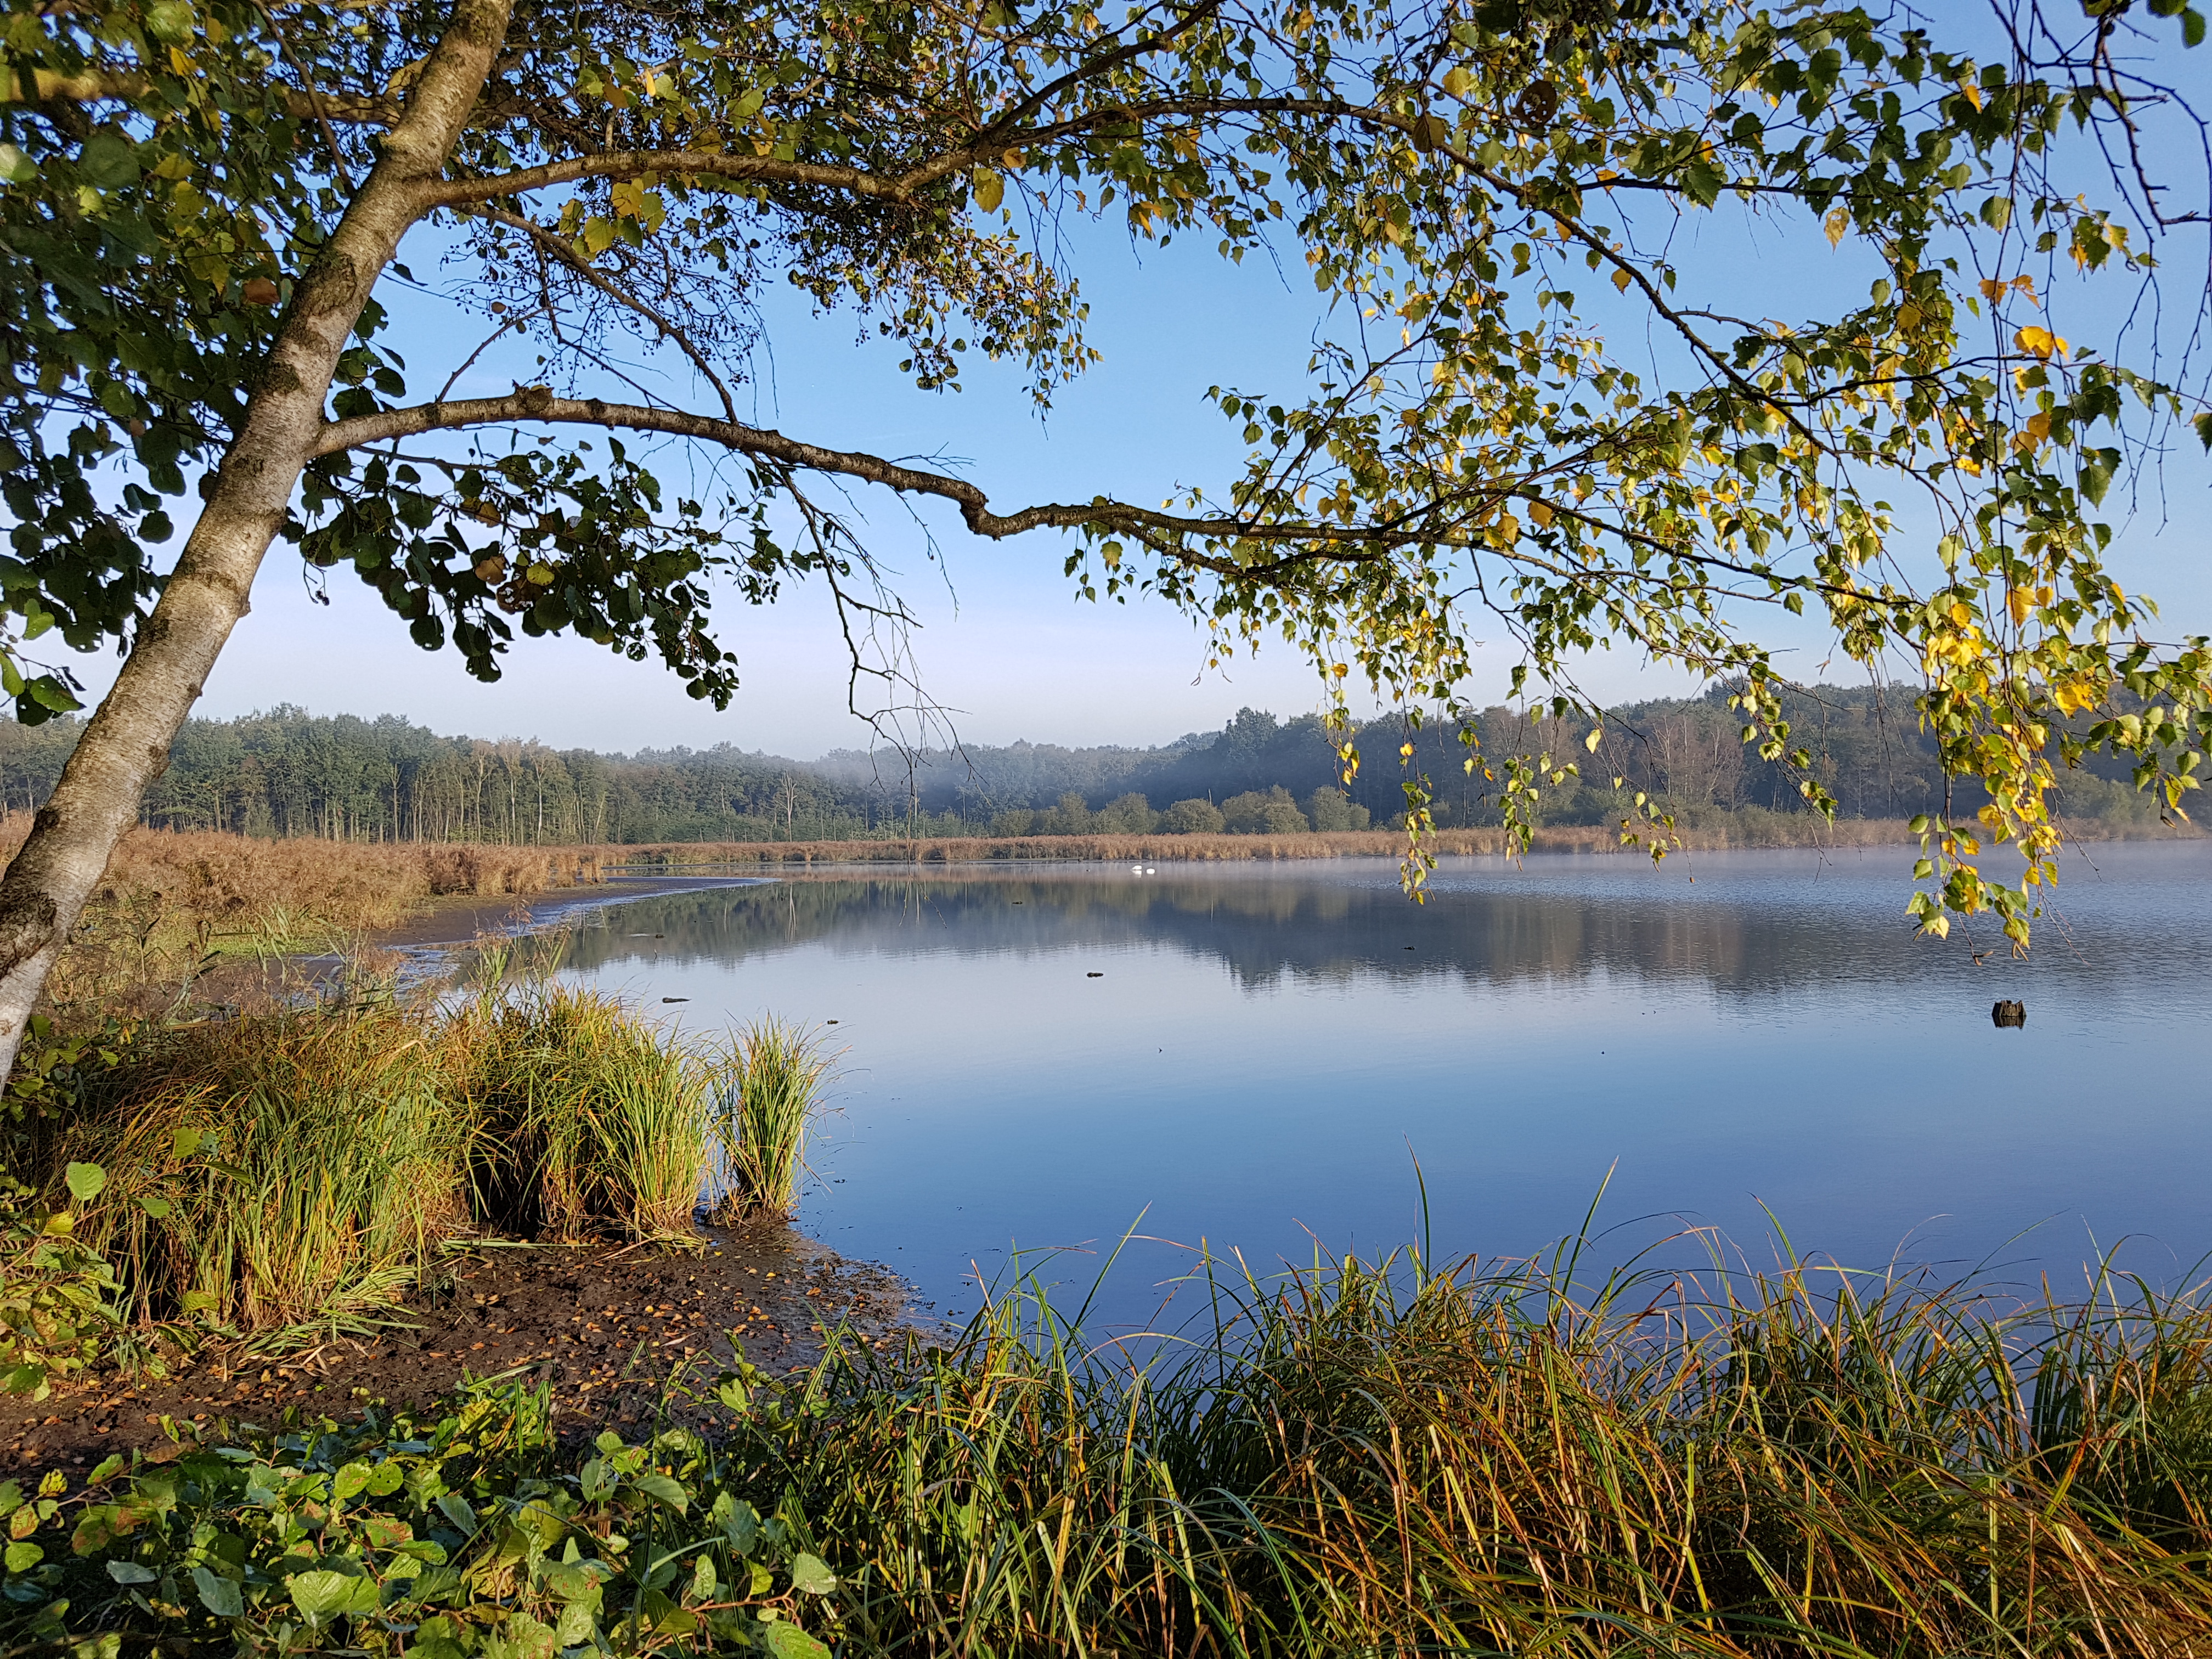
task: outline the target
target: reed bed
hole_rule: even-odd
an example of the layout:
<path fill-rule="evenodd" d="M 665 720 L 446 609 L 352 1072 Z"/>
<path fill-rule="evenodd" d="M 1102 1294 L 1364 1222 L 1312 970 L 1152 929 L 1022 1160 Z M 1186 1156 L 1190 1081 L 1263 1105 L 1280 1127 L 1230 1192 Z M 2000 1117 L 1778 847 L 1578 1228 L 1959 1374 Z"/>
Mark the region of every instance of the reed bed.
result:
<path fill-rule="evenodd" d="M 1183 833 L 902 838 L 810 842 L 661 843 L 605 849 L 607 867 L 679 871 L 690 866 L 1068 861 L 1239 862 L 1403 857 L 1407 840 L 1400 830 L 1269 835 Z M 1691 850 L 1761 848 L 1905 845 L 1913 839 L 1903 820 L 1839 820 L 1832 825 L 1813 815 L 1761 812 L 1731 814 L 1721 823 L 1678 831 L 1679 845 Z M 1536 851 L 1647 854 L 1645 846 L 1623 844 L 1617 827 L 1595 825 L 1545 827 L 1535 833 Z M 1514 850 L 1504 830 L 1443 829 L 1424 837 L 1424 847 L 1440 855 L 1505 855 Z"/>
<path fill-rule="evenodd" d="M 1978 1289 L 1788 1271 L 1728 1276 L 1707 1296 L 1691 1281 L 1620 1278 L 1580 1297 L 1556 1265 L 1428 1272 L 1417 1257 L 1328 1265 L 1270 1285 L 1204 1274 L 1216 1316 L 1203 1330 L 1091 1348 L 1032 1281 L 989 1305 L 950 1347 L 887 1358 L 857 1343 L 839 1348 L 788 1395 L 740 1416 L 725 1449 L 760 1495 L 799 1510 L 840 1575 L 842 1652 L 920 1654 L 1700 1656 L 1700 1659 L 1966 1659 L 1970 1656 L 2212 1655 L 2212 1315 L 2197 1296 L 2165 1297 L 2106 1275 L 2079 1304 L 2024 1304 Z"/>
<path fill-rule="evenodd" d="M 477 992 L 449 1007 L 391 1001 L 286 1010 L 142 1035 L 67 1112 L 40 1125 L 28 1152 L 35 1183 L 58 1193 L 71 1164 L 96 1164 L 107 1172 L 106 1188 L 78 1221 L 78 1237 L 112 1262 L 138 1324 L 197 1318 L 245 1332 L 356 1314 L 394 1299 L 455 1241 L 486 1232 L 565 1242 L 599 1237 L 643 1241 L 685 1235 L 709 1164 L 709 1109 L 726 1084 L 719 1060 L 599 994 L 538 983 Z"/>
<path fill-rule="evenodd" d="M 125 836 L 46 986 L 47 1001 L 66 1024 L 84 1025 L 116 1013 L 162 1017 L 210 1005 L 268 1006 L 295 988 L 284 958 L 304 952 L 351 952 L 364 937 L 389 928 L 442 897 L 529 897 L 550 889 L 599 884 L 605 849 L 267 840 L 221 833 L 137 830 Z M 29 818 L 18 813 L 0 820 L 0 865 L 10 858 L 27 832 Z"/>

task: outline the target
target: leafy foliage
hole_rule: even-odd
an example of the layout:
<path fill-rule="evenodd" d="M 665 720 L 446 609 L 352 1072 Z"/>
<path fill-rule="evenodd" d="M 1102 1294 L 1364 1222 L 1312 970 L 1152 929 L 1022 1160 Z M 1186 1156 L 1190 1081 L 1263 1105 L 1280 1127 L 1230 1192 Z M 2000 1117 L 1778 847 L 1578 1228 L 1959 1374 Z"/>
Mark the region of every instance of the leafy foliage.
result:
<path fill-rule="evenodd" d="M 302 1421 L 243 1448 L 180 1440 L 163 1463 L 112 1458 L 96 1470 L 86 1498 L 66 1504 L 0 1486 L 0 1519 L 10 1523 L 5 1621 L 19 1638 L 59 1639 L 87 1630 L 274 1655 L 333 1647 L 443 1659 L 586 1651 L 757 1651 L 784 1659 L 824 1659 L 829 1650 L 808 1631 L 827 1628 L 837 1577 L 811 1549 L 802 1520 L 778 1510 L 764 1515 L 735 1492 L 713 1449 L 694 1432 L 672 1427 L 635 1444 L 609 1431 L 573 1463 L 556 1448 L 544 1398 L 510 1386 L 465 1394 L 445 1417 L 368 1413 L 361 1422 Z"/>
<path fill-rule="evenodd" d="M 1811 611 L 1861 665 L 1912 664 L 1942 768 L 1982 804 L 1929 815 L 1914 913 L 1929 933 L 1989 908 L 2022 945 L 2059 837 L 2049 797 L 2059 771 L 2102 750 L 2178 809 L 2196 785 L 2212 647 L 2148 635 L 2151 609 L 2108 574 L 2103 502 L 2186 422 L 2212 441 L 2212 413 L 2172 379 L 2066 339 L 2058 291 L 2072 276 L 2151 276 L 2182 214 L 2160 207 L 2157 74 L 2114 46 L 2202 39 L 2202 15 L 2176 1 L 2088 7 L 2071 39 L 2046 16 L 1997 19 L 1998 62 L 1900 15 L 1649 0 L 1468 0 L 1411 11 L 1349 0 L 1255 0 L 1107 12 L 1085 1 L 927 9 L 840 0 L 557 7 L 501 9 L 507 37 L 441 178 L 411 198 L 464 275 L 447 298 L 485 325 L 484 343 L 422 402 L 370 301 L 337 368 L 284 534 L 317 566 L 350 562 L 430 647 L 450 641 L 486 677 L 513 635 L 573 630 L 634 657 L 658 656 L 719 705 L 737 681 L 706 616 L 718 583 L 758 604 L 803 577 L 833 591 L 862 672 L 867 629 L 902 617 L 854 528 L 810 494 L 817 476 L 940 498 L 981 535 L 1073 532 L 1067 574 L 1089 597 L 1161 596 L 1207 623 L 1220 657 L 1279 634 L 1309 653 L 1334 691 L 1345 782 L 1358 769 L 1346 687 L 1457 730 L 1516 829 L 1577 770 L 1572 750 L 1486 758 L 1465 691 L 1486 616 L 1520 651 L 1514 686 L 1602 742 L 1573 664 L 1601 642 L 1735 683 L 1741 737 L 1769 762 L 1807 757 L 1751 616 Z M 51 627 L 76 646 L 131 634 L 185 466 L 222 462 L 294 294 L 378 160 L 446 23 L 429 5 L 301 15 L 185 0 L 40 8 L 8 11 L 0 230 L 8 238 L 5 413 L 16 553 L 0 585 L 26 638 Z M 1038 403 L 1093 359 L 1061 224 L 1087 216 L 1308 270 L 1328 314 L 1302 386 L 1211 392 L 1249 453 L 1238 476 L 1155 508 L 1106 498 L 1000 511 L 953 471 L 830 448 L 747 425 L 734 395 L 769 348 L 762 294 L 780 281 L 890 346 L 917 386 L 956 389 L 967 352 L 1016 360 Z M 1865 296 L 1812 316 L 1736 316 L 1677 233 L 1706 224 L 1848 251 Z M 649 432 L 690 447 L 706 487 L 672 492 L 628 449 L 560 439 L 573 426 Z M 499 398 L 449 397 L 476 356 L 499 341 L 539 352 L 542 380 Z M 1 675 L 26 719 L 70 705 L 66 684 L 9 663 Z M 631 349 L 690 374 L 696 407 L 639 390 Z M 1984 872 L 1983 853 L 2006 843 L 2027 857 L 2015 884 Z M 1436 787 L 1409 767 L 1406 804 L 1418 839 Z M 1607 345 L 1611 335 L 1658 340 L 1648 373 Z M 402 442 L 476 431 L 461 448 Z"/>

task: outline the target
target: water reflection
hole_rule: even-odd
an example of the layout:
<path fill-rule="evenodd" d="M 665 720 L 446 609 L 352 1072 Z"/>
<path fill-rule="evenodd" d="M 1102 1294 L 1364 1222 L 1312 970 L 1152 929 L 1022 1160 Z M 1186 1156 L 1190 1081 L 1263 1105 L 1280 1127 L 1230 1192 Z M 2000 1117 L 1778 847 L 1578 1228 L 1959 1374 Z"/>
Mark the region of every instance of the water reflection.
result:
<path fill-rule="evenodd" d="M 1239 1245 L 1258 1256 L 1397 1243 L 1417 1224 L 1409 1152 L 1423 1159 L 1442 1246 L 1521 1254 L 1564 1230 L 1616 1162 L 1610 1215 L 1686 1212 L 1756 1241 L 1771 1203 L 1801 1244 L 1872 1262 L 1898 1249 L 1945 1259 L 2070 1264 L 2099 1237 L 2143 1231 L 2175 1262 L 2212 1243 L 2197 1191 L 2212 1143 L 2197 1030 L 2212 982 L 2212 845 L 2105 848 L 2074 868 L 2033 961 L 1970 955 L 1995 940 L 1914 941 L 1902 914 L 1905 852 L 1707 856 L 1655 870 L 1631 857 L 1461 862 L 1439 871 L 1427 906 L 1409 905 L 1385 864 L 1122 868 L 849 873 L 664 896 L 602 912 L 572 942 L 572 971 L 650 996 L 688 995 L 692 1021 L 773 1012 L 836 1026 L 848 1048 L 843 1102 L 803 1218 L 837 1247 L 894 1262 L 950 1304 L 969 1263 L 990 1271 L 1007 1248 L 1107 1239 L 1147 1206 L 1147 1231 Z M 1987 1009 L 2001 995 L 2028 1002 L 2027 1030 L 1994 1032 Z M 1115 1306 L 1134 1318 L 1152 1262 Z M 1664 1229 L 1631 1226 L 1620 1248 Z"/>

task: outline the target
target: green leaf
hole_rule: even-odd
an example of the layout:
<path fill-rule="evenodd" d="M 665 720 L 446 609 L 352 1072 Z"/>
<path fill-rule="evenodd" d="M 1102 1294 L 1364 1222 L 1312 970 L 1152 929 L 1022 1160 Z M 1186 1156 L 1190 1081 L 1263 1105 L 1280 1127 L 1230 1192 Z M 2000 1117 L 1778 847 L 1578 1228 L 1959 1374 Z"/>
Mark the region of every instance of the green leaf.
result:
<path fill-rule="evenodd" d="M 219 1617 L 230 1618 L 240 1616 L 244 1610 L 240 1586 L 235 1582 L 220 1576 L 203 1566 L 192 1568 L 191 1574 L 201 1603 L 211 1613 Z"/>
<path fill-rule="evenodd" d="M 827 1595 L 836 1589 L 838 1582 L 836 1577 L 819 1558 L 809 1553 L 800 1553 L 792 1565 L 792 1579 L 794 1589 L 806 1594 L 819 1595 Z"/>
<path fill-rule="evenodd" d="M 296 1574 L 288 1581 L 287 1589 L 293 1604 L 303 1616 L 317 1625 L 340 1614 L 358 1614 L 375 1611 L 379 1601 L 378 1586 L 374 1579 L 350 1576 L 330 1570 L 319 1569 Z"/>
<path fill-rule="evenodd" d="M 681 1514 L 688 1509 L 689 1494 L 680 1484 L 670 1476 L 656 1473 L 635 1476 L 630 1483 L 635 1488 L 673 1507 Z"/>
<path fill-rule="evenodd" d="M 81 1203 L 90 1201 L 105 1188 L 107 1179 L 105 1170 L 99 1164 L 73 1162 L 68 1164 L 66 1171 L 66 1183 L 72 1195 Z"/>
<path fill-rule="evenodd" d="M 371 1480 L 371 1469 L 366 1463 L 356 1461 L 343 1465 L 333 1477 L 332 1493 L 334 1500 L 340 1504 L 346 1503 L 367 1489 Z"/>
<path fill-rule="evenodd" d="M 156 1219 L 166 1218 L 171 1212 L 173 1207 L 168 1200 L 159 1195 L 148 1194 L 139 1195 L 137 1201 L 146 1213 Z"/>
<path fill-rule="evenodd" d="M 2185 46 L 2192 48 L 2202 44 L 2207 35 L 2207 21 L 2203 15 L 2193 9 L 2183 11 L 2181 23 Z"/>
<path fill-rule="evenodd" d="M 132 1585 L 155 1583 L 158 1575 L 143 1565 L 132 1561 L 116 1559 L 106 1563 L 106 1570 L 110 1578 L 119 1584 Z"/>
<path fill-rule="evenodd" d="M 43 675 L 29 684 L 29 693 L 35 703 L 55 713 L 76 712 L 82 705 L 52 676 Z"/>
<path fill-rule="evenodd" d="M 45 1552 L 41 1547 L 27 1540 L 10 1543 L 0 1560 L 3 1560 L 7 1571 L 11 1573 L 25 1573 L 45 1559 Z"/>
<path fill-rule="evenodd" d="M 103 130 L 93 134 L 78 156 L 78 167 L 85 178 L 98 188 L 112 189 L 137 181 L 140 173 L 135 147 L 128 138 L 113 131 Z"/>
<path fill-rule="evenodd" d="M 777 1659 L 830 1659 L 830 1649 L 795 1625 L 783 1620 L 767 1626 L 764 1646 Z"/>
<path fill-rule="evenodd" d="M 18 145 L 11 143 L 0 143 L 0 183 L 21 184 L 29 182 L 37 176 L 37 167 Z"/>
<path fill-rule="evenodd" d="M 586 1601 L 571 1601 L 563 1607 L 555 1627 L 556 1642 L 561 1648 L 588 1647 L 596 1645 L 594 1639 L 599 1631 L 595 1610 Z"/>
<path fill-rule="evenodd" d="M 144 15 L 148 32 L 164 43 L 181 45 L 191 40 L 195 21 L 191 6 L 184 0 L 159 0 L 159 3 L 149 7 Z"/>

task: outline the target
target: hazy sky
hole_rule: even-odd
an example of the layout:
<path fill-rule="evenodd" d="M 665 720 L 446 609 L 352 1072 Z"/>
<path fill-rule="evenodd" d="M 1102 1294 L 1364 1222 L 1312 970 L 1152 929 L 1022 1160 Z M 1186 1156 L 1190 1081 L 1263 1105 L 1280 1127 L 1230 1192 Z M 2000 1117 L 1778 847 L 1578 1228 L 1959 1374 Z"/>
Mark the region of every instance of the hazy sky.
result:
<path fill-rule="evenodd" d="M 1233 428 L 1204 399 L 1211 384 L 1288 398 L 1297 391 L 1322 313 L 1300 264 L 1282 273 L 1255 259 L 1232 268 L 1198 245 L 1136 251 L 1115 231 L 1079 224 L 1071 237 L 1103 363 L 1059 393 L 1048 418 L 1034 415 L 1016 376 L 972 357 L 965 392 L 919 393 L 897 375 L 895 347 L 860 343 L 851 313 L 814 319 L 794 294 L 771 299 L 774 357 L 763 359 L 748 417 L 825 445 L 949 464 L 984 486 L 995 508 L 1107 492 L 1156 501 L 1194 482 L 1218 488 L 1242 455 Z M 399 713 L 443 731 L 617 750 L 724 742 L 802 757 L 868 742 L 866 728 L 846 713 L 845 653 L 822 594 L 799 586 L 772 610 L 723 609 L 720 635 L 738 653 L 745 685 L 726 714 L 690 700 L 670 674 L 576 641 L 516 641 L 500 684 L 471 681 L 451 653 L 422 653 L 379 600 L 343 568 L 328 573 L 328 605 L 314 603 L 296 556 L 275 549 L 198 712 L 223 717 L 288 702 L 322 713 Z M 913 640 L 924 683 L 970 741 L 1151 744 L 1215 726 L 1245 703 L 1291 714 L 1319 706 L 1312 672 L 1286 647 L 1206 674 L 1202 634 L 1164 605 L 1091 605 L 1078 600 L 1060 570 L 1068 544 L 1049 533 L 993 544 L 968 536 L 954 515 L 857 489 L 848 501 L 924 626 Z M 1673 252 L 1721 300 L 1760 314 L 1803 315 L 1862 296 L 1871 268 L 1850 242 L 1833 252 L 1816 232 L 1746 231 L 1725 210 L 1686 221 Z M 2191 441 L 2124 527 L 2115 563 L 2122 580 L 2166 602 L 2166 636 L 2212 629 L 2212 575 L 2205 568 L 2208 471 Z M 481 338 L 481 324 L 451 304 L 399 290 L 386 295 L 417 395 L 434 388 Z M 1585 685 L 1607 700 L 1680 693 L 1688 683 L 1618 652 L 1589 665 Z M 1786 673 L 1819 678 L 1826 646 L 1817 627 L 1782 618 L 1787 631 L 1765 625 Z M 2205 263 L 2202 235 L 2168 249 L 2169 300 L 2193 300 Z M 485 359 L 455 390 L 470 396 L 535 378 L 528 358 Z M 1478 698 L 1502 696 L 1515 656 L 1498 642 L 1480 654 Z M 1642 319 L 1620 315 L 1613 352 L 1662 367 Z M 441 283 L 436 240 L 421 234 L 403 252 L 427 283 Z M 2122 279 L 2095 307 L 2110 322 L 2132 292 Z M 76 664 L 97 693 L 112 665 L 97 657 Z M 915 510 L 934 529 L 943 563 L 931 562 Z M 674 483 L 689 465 L 671 451 L 661 473 Z"/>

